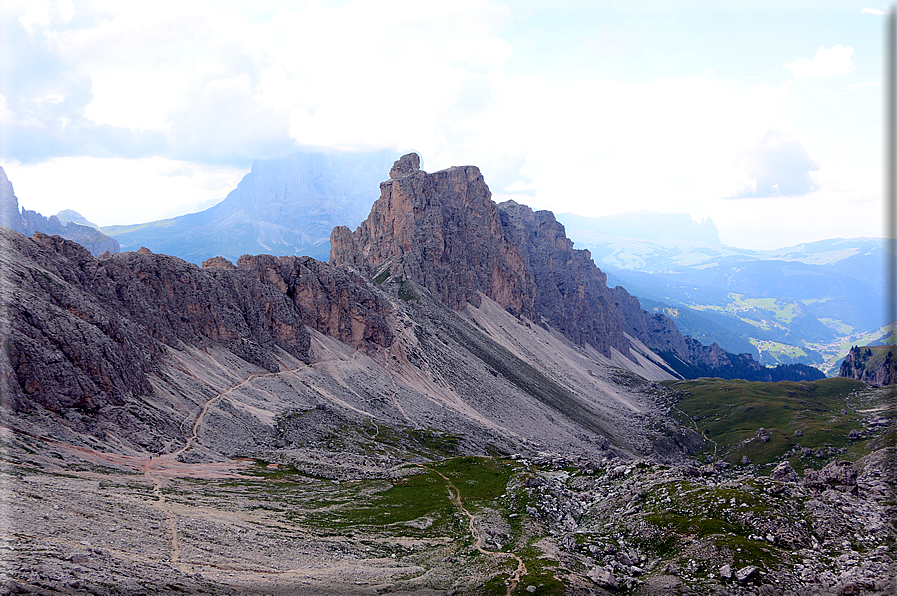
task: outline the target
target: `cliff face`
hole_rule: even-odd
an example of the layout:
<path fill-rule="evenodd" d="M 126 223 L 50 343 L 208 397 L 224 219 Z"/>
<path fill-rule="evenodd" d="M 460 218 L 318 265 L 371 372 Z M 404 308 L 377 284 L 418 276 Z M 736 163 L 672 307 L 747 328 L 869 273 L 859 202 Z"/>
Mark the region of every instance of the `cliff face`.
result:
<path fill-rule="evenodd" d="M 325 334 L 357 347 L 370 343 L 386 348 L 392 344 L 393 334 L 389 320 L 390 305 L 381 294 L 375 293 L 362 278 L 344 270 L 332 267 L 308 257 L 274 257 L 270 255 L 244 256 L 237 262 L 237 269 L 262 283 L 274 286 L 289 298 L 303 323 Z"/>
<path fill-rule="evenodd" d="M 893 346 L 881 345 L 883 346 L 853 346 L 840 366 L 839 376 L 857 379 L 874 386 L 884 386 L 897 383 L 897 349 Z"/>
<path fill-rule="evenodd" d="M 596 267 L 588 251 L 574 249 L 562 226 L 548 210 L 536 212 L 511 200 L 496 206 L 477 167 L 456 167 L 431 174 L 419 170 L 419 156 L 410 153 L 397 161 L 390 172 L 390 180 L 381 184 L 381 195 L 368 218 L 353 232 L 343 226 L 335 228 L 331 236 L 331 264 L 350 264 L 382 282 L 389 278 L 409 279 L 427 288 L 453 309 L 463 309 L 468 303 L 479 307 L 479 291 L 517 315 L 551 326 L 576 344 L 591 346 L 609 357 L 614 350 L 635 361 L 630 336 L 664 357 L 680 374 L 767 379 L 772 374 L 794 375 L 798 378 L 818 378 L 823 375 L 814 369 L 786 370 L 770 373 L 747 355 L 732 355 L 715 344 L 708 346 L 681 334 L 672 320 L 665 315 L 648 313 L 623 287 L 608 288 L 606 275 Z"/>
<path fill-rule="evenodd" d="M 35 232 L 39 232 L 50 235 L 57 235 L 76 242 L 89 250 L 92 254 L 97 255 L 107 252 L 116 253 L 120 250 L 118 242 L 94 228 L 72 222 L 64 224 L 55 215 L 48 218 L 34 211 L 19 209 L 18 200 L 14 193 L 12 185 L 6 175 L 4 170 L 0 166 L 0 225 L 4 226 L 29 236 Z"/>
<path fill-rule="evenodd" d="M 35 233 L 33 240 L 0 227 L 4 289 L 3 338 L 9 360 L 4 359 L 5 393 L 13 410 L 26 410 L 37 404 L 53 412 L 69 407 L 92 409 L 122 404 L 130 397 L 152 393 L 147 374 L 157 369 L 168 347 L 178 350 L 218 346 L 269 371 L 280 370 L 275 357 L 278 348 L 301 360 L 308 359 L 310 327 L 354 345 L 375 344 L 387 347 L 393 338 L 386 321 L 389 303 L 373 294 L 363 280 L 308 258 L 245 257 L 237 267 L 218 259 L 204 270 L 174 257 L 154 254 L 145 249 L 96 258 L 76 243 L 54 236 Z"/>
<path fill-rule="evenodd" d="M 510 311 L 532 318 L 534 314 L 535 289 L 531 272 L 526 266 L 516 246 L 503 235 L 498 211 L 479 169 L 471 166 L 452 168 L 431 174 L 419 170 L 419 156 L 410 153 L 397 161 L 390 173 L 390 180 L 380 184 L 381 196 L 374 204 L 368 218 L 353 232 L 344 226 L 334 228 L 331 238 L 331 264 L 351 264 L 381 280 L 388 277 L 413 280 L 438 296 L 447 305 L 454 309 L 461 309 L 468 303 L 479 306 L 479 290 Z"/>
<path fill-rule="evenodd" d="M 612 347 L 625 354 L 629 352 L 629 341 L 624 334 L 624 321 L 615 308 L 613 292 L 606 287 L 606 275 L 595 266 L 588 251 L 573 249 L 573 244 L 566 236 L 564 228 L 549 211 L 535 211 L 512 200 L 498 205 L 502 226 L 502 233 L 518 250 L 532 276 L 535 287 L 535 314 L 575 343 L 591 345 L 607 356 Z"/>
<path fill-rule="evenodd" d="M 479 170 L 473 166 L 451 168 L 431 174 L 421 171 L 417 154 L 410 154 L 397 161 L 390 173 L 390 180 L 381 184 L 381 198 L 374 204 L 370 216 L 353 233 L 346 227 L 335 228 L 331 236 L 331 264 L 351 264 L 382 281 L 390 277 L 412 280 L 427 288 L 453 309 L 462 309 L 468 303 L 479 307 L 479 290 L 513 313 L 551 325 L 575 343 L 590 346 L 609 356 L 612 348 L 628 356 L 630 345 L 626 332 L 651 347 L 663 347 L 688 359 L 695 351 L 666 316 L 645 314 L 635 299 L 621 288 L 608 289 L 605 274 L 596 267 L 588 251 L 576 250 L 553 214 L 545 210 L 536 212 L 511 200 L 496 206 Z"/>

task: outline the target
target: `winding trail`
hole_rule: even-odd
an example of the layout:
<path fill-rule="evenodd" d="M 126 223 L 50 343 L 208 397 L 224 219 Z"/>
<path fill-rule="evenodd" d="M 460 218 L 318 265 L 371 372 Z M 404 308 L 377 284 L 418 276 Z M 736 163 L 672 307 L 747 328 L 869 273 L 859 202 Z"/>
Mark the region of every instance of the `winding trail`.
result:
<path fill-rule="evenodd" d="M 671 407 L 681 414 L 685 418 L 691 420 L 693 426 L 696 432 L 699 432 L 705 440 L 713 444 L 714 448 L 713 455 L 715 459 L 717 456 L 718 444 L 707 436 L 703 430 L 698 427 L 697 422 L 690 417 L 684 412 L 674 405 Z"/>
<path fill-rule="evenodd" d="M 193 423 L 191 430 L 191 435 L 183 446 L 174 452 L 163 454 L 159 457 L 175 458 L 193 446 L 198 439 L 198 432 L 203 419 L 214 402 L 239 389 L 254 379 L 257 378 L 289 374 L 293 374 L 304 368 L 312 365 L 305 365 L 291 369 L 275 372 L 259 373 L 251 373 L 243 380 L 224 391 L 219 393 L 205 402 Z"/>
<path fill-rule="evenodd" d="M 153 462 L 153 458 L 151 457 L 146 460 L 143 469 L 144 476 L 153 483 L 153 494 L 157 497 L 156 506 L 165 516 L 167 525 L 171 536 L 170 543 L 170 561 L 172 566 L 177 568 L 183 573 L 188 573 L 185 567 L 180 560 L 180 551 L 176 521 L 174 515 L 165 499 L 161 489 L 162 488 L 161 479 L 153 475 L 151 470 Z"/>
<path fill-rule="evenodd" d="M 205 402 L 196 417 L 191 428 L 191 435 L 183 446 L 173 452 L 161 454 L 157 457 L 152 456 L 146 459 L 143 466 L 143 474 L 153 485 L 153 494 L 157 497 L 156 506 L 165 516 L 167 525 L 171 536 L 170 545 L 170 561 L 172 566 L 177 568 L 184 573 L 188 573 L 186 567 L 180 560 L 180 551 L 177 527 L 175 516 L 170 506 L 166 501 L 162 492 L 162 483 L 161 478 L 153 473 L 154 463 L 163 463 L 163 460 L 175 460 L 180 455 L 192 447 L 197 441 L 200 427 L 211 406 L 218 400 L 239 389 L 255 378 L 285 374 L 293 374 L 310 365 L 305 365 L 292 369 L 282 371 L 262 373 L 251 373 L 244 379 L 222 392 L 219 392 Z"/>
<path fill-rule="evenodd" d="M 462 502 L 460 496 L 460 491 L 449 478 L 437 470 L 433 468 L 425 466 L 419 466 L 425 469 L 433 472 L 440 476 L 446 483 L 450 496 L 451 502 L 467 516 L 469 521 L 469 530 L 471 535 L 475 541 L 475 548 L 480 552 L 487 555 L 497 555 L 512 558 L 516 560 L 518 564 L 516 569 L 510 578 L 510 582 L 507 587 L 506 596 L 510 596 L 522 577 L 528 573 L 527 569 L 523 560 L 515 553 L 511 553 L 499 551 L 491 551 L 483 548 L 483 539 L 475 525 L 476 516 L 469 512 Z"/>

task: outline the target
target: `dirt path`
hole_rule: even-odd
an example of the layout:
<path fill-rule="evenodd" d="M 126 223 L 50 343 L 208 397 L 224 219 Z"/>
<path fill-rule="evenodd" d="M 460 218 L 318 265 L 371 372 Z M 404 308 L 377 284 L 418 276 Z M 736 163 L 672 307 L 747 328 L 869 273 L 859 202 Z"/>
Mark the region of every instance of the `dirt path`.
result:
<path fill-rule="evenodd" d="M 173 452 L 161 455 L 161 457 L 174 458 L 189 449 L 198 439 L 198 432 L 204 418 L 207 414 L 210 407 L 218 400 L 234 391 L 239 389 L 254 379 L 257 378 L 289 374 L 293 374 L 309 365 L 304 365 L 296 368 L 282 371 L 262 373 L 252 373 L 243 380 L 224 391 L 219 393 L 205 402 L 193 423 L 191 430 L 191 434 L 184 446 Z"/>
<path fill-rule="evenodd" d="M 514 553 L 508 553 L 500 551 L 491 551 L 483 548 L 483 539 L 475 525 L 476 516 L 470 513 L 464 506 L 460 497 L 460 491 L 449 478 L 437 470 L 422 465 L 421 467 L 437 474 L 445 481 L 451 497 L 451 502 L 467 516 L 469 521 L 469 530 L 471 535 L 475 541 L 475 547 L 479 552 L 489 555 L 496 555 L 514 558 L 518 564 L 515 572 L 511 575 L 509 584 L 505 595 L 510 596 L 522 577 L 528 573 L 526 566 L 522 559 Z"/>
<path fill-rule="evenodd" d="M 152 471 L 153 463 L 153 458 L 151 457 L 146 460 L 143 469 L 144 476 L 153 484 L 153 493 L 156 497 L 155 507 L 164 514 L 171 538 L 170 539 L 170 561 L 172 566 L 184 573 L 188 573 L 185 567 L 180 560 L 180 549 L 176 521 L 174 515 L 164 497 L 162 490 L 162 483 L 160 478 L 153 475 Z"/>
<path fill-rule="evenodd" d="M 698 427 L 697 422 L 693 420 L 684 412 L 675 406 L 671 406 L 674 409 L 687 419 L 691 420 L 695 431 L 700 433 L 705 440 L 713 444 L 714 448 L 713 456 L 716 458 L 718 449 L 718 444 L 707 436 L 703 430 Z"/>

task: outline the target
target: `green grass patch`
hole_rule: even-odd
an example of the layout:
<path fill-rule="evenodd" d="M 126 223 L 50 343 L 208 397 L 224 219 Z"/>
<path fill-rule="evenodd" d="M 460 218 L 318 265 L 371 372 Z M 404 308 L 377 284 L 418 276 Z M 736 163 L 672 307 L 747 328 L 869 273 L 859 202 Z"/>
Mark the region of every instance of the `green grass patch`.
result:
<path fill-rule="evenodd" d="M 426 518 L 427 522 L 419 525 L 427 527 L 403 526 L 398 533 L 409 535 L 422 534 L 429 534 L 429 527 L 445 522 L 451 518 L 453 509 L 444 480 L 433 472 L 429 471 L 424 473 L 408 476 L 386 483 L 380 482 L 389 486 L 380 491 L 371 483 L 363 483 L 357 488 L 354 497 L 346 500 L 342 506 L 326 512 L 312 514 L 306 519 L 314 525 L 342 529 L 352 528 L 360 526 L 381 527 L 409 522 Z"/>
<path fill-rule="evenodd" d="M 389 277 L 391 273 L 391 267 L 387 267 L 374 278 L 375 284 L 379 285 L 386 281 Z"/>
<path fill-rule="evenodd" d="M 665 382 L 675 393 L 673 414 L 685 425 L 695 427 L 718 445 L 717 455 L 738 464 L 745 455 L 756 465 L 771 463 L 784 456 L 798 445 L 815 450 L 839 449 L 855 442 L 846 437 L 852 429 L 863 429 L 855 410 L 873 405 L 882 399 L 869 391 L 864 383 L 850 379 L 840 378 L 823 379 L 812 382 L 783 382 L 769 383 L 704 378 L 690 381 Z M 761 427 L 765 430 L 766 442 L 758 432 Z"/>
<path fill-rule="evenodd" d="M 519 464 L 509 461 L 498 460 L 490 457 L 480 457 L 468 456 L 449 459 L 434 464 L 433 468 L 448 477 L 458 489 L 462 500 L 467 507 L 474 502 L 492 501 L 505 494 L 511 475 L 517 468 Z"/>

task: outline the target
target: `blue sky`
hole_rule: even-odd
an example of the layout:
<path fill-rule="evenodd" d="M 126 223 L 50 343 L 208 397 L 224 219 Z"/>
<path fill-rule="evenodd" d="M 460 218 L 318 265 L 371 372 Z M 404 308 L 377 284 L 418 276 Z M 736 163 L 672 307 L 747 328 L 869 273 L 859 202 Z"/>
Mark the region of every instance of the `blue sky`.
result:
<path fill-rule="evenodd" d="M 23 206 L 48 215 L 69 207 L 102 225 L 142 222 L 196 210 L 223 198 L 248 170 L 252 160 L 310 148 L 418 150 L 428 171 L 466 163 L 480 166 L 496 200 L 514 198 L 533 207 L 598 216 L 643 209 L 713 218 L 725 243 L 748 248 L 775 248 L 828 237 L 880 236 L 881 209 L 881 39 L 885 6 L 863 2 L 530 2 L 355 0 L 344 2 L 158 2 L 6 0 L 0 7 L 0 159 Z"/>

